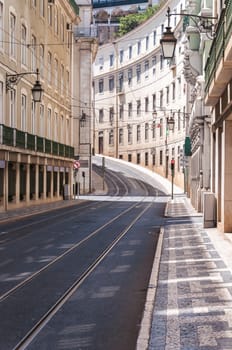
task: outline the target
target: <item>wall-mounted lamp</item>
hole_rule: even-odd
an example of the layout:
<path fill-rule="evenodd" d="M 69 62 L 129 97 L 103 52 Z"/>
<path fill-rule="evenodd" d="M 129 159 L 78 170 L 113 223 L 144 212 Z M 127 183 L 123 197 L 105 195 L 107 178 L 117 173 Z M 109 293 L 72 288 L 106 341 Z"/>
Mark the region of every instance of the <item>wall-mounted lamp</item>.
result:
<path fill-rule="evenodd" d="M 80 127 L 85 127 L 86 123 L 86 115 L 83 111 L 82 109 L 82 114 L 80 120 Z"/>
<path fill-rule="evenodd" d="M 196 14 L 174 13 L 170 13 L 170 8 L 168 7 L 167 13 L 168 21 L 168 25 L 160 41 L 163 57 L 165 59 L 169 59 L 173 58 L 175 50 L 177 40 L 174 35 L 175 34 L 171 31 L 170 22 L 170 17 L 174 15 L 175 16 L 179 15 L 180 16 L 186 17 L 190 17 L 194 22 L 200 33 L 210 33 L 210 39 L 213 39 L 215 33 L 213 32 L 214 24 L 212 20 L 216 20 L 218 18 L 216 17 L 204 16 L 194 15 Z M 199 21 L 198 21 L 194 19 L 199 19 Z"/>
<path fill-rule="evenodd" d="M 39 80 L 39 71 L 37 68 L 36 72 L 27 72 L 15 74 L 6 74 L 6 90 L 7 92 L 10 90 L 14 89 L 14 85 L 17 85 L 20 80 L 23 76 L 28 75 L 36 74 L 37 76 L 36 82 L 35 83 L 31 90 L 34 102 L 41 102 L 43 90 L 41 84 Z"/>
<path fill-rule="evenodd" d="M 155 108 L 152 113 L 153 118 L 156 118 L 157 116 L 157 112 Z"/>
<path fill-rule="evenodd" d="M 167 119 L 167 124 L 168 130 L 173 131 L 174 129 L 175 121 L 173 116 L 172 116 L 168 118 Z"/>

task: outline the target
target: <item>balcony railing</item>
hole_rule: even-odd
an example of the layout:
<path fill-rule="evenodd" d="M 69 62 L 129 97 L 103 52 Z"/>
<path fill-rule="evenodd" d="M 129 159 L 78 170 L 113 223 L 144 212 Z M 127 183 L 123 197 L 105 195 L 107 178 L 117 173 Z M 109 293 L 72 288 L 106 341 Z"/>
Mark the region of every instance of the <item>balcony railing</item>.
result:
<path fill-rule="evenodd" d="M 35 135 L 13 128 L 7 126 L 0 123 L 0 144 L 3 145 L 25 149 L 29 149 L 27 150 L 51 154 L 63 157 L 74 158 L 74 148 L 68 145 L 66 145 Z"/>
<path fill-rule="evenodd" d="M 219 22 L 217 26 L 216 34 L 211 46 L 208 59 L 206 63 L 205 70 L 205 78 L 206 86 L 205 90 L 207 94 L 208 93 L 210 85 L 215 77 L 216 71 L 221 61 L 224 57 L 225 49 L 231 37 L 232 33 L 232 1 L 230 0 L 225 1 L 226 7 L 221 13 Z"/>
<path fill-rule="evenodd" d="M 87 27 L 80 27 L 78 26 L 74 27 L 74 37 L 78 37 L 78 38 L 82 37 L 89 38 L 97 38 L 98 34 L 98 27 L 94 25 Z"/>

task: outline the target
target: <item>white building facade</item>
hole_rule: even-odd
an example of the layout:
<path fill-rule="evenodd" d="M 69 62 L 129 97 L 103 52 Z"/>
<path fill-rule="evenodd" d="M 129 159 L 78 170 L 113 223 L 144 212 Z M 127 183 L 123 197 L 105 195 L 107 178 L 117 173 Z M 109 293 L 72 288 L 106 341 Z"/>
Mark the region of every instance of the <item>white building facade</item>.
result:
<path fill-rule="evenodd" d="M 188 164 L 184 160 L 183 150 L 188 122 L 189 111 L 187 102 L 189 91 L 183 75 L 183 50 L 184 46 L 182 42 L 183 30 L 181 16 L 171 16 L 171 25 L 175 30 L 177 38 L 176 57 L 171 62 L 163 59 L 160 47 L 160 40 L 167 23 L 166 11 L 169 6 L 172 13 L 180 13 L 185 7 L 185 3 L 180 1 L 169 1 L 149 20 L 124 36 L 111 43 L 99 47 L 94 66 L 95 123 L 94 139 L 96 152 L 135 163 L 153 170 L 167 178 L 171 178 L 171 160 L 175 161 L 175 183 L 183 188 L 187 186 Z M 174 129 L 170 130 L 170 124 L 174 119 Z"/>

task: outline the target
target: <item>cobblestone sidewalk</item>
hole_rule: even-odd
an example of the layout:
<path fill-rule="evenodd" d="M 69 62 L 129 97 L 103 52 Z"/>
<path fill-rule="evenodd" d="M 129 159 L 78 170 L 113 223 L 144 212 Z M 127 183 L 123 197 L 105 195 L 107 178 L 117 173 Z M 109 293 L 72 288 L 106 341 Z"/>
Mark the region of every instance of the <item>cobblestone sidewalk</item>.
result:
<path fill-rule="evenodd" d="M 232 259 L 228 259 L 228 255 L 232 256 L 232 244 L 229 238 L 209 229 L 205 230 L 200 222 L 190 218 L 197 215 L 184 198 L 178 198 L 169 203 L 167 214 L 167 223 L 164 229 L 159 274 L 152 319 L 152 325 L 150 336 L 149 350 L 232 350 Z M 189 220 L 181 221 L 182 216 L 189 216 Z"/>

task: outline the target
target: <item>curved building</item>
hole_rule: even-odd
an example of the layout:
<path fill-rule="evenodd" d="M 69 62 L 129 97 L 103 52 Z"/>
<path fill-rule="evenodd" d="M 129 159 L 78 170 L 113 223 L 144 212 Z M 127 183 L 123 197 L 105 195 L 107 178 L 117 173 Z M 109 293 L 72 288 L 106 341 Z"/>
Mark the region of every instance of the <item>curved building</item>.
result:
<path fill-rule="evenodd" d="M 122 159 L 149 168 L 167 178 L 171 178 L 171 160 L 175 162 L 174 182 L 184 188 L 188 174 L 183 149 L 188 121 L 188 87 L 184 79 L 183 70 L 183 22 L 180 15 L 174 15 L 180 13 L 185 7 L 185 1 L 169 1 L 150 19 L 124 36 L 110 43 L 100 46 L 94 65 L 94 93 L 95 97 L 94 136 L 95 152 Z M 167 24 L 167 7 L 171 8 L 171 25 L 175 30 L 175 34 L 178 39 L 177 42 L 175 60 L 164 60 L 161 53 L 160 40 Z"/>

